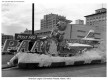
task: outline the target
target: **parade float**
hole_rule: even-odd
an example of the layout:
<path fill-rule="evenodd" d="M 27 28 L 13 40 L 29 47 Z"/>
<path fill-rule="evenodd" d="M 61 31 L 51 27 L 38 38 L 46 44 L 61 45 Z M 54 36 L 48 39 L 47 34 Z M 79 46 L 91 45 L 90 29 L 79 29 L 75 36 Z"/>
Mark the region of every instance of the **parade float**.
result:
<path fill-rule="evenodd" d="M 100 45 L 100 41 L 95 40 L 90 40 L 89 44 L 75 43 L 69 43 L 68 41 L 64 41 L 64 34 L 66 33 L 62 32 L 66 29 L 67 25 L 67 24 L 63 22 L 59 22 L 56 28 L 52 29 L 52 31 L 50 35 L 45 37 L 38 37 L 35 35 L 22 35 L 20 34 L 16 35 L 16 40 L 8 40 L 5 42 L 3 50 L 6 51 L 11 48 L 13 48 L 17 50 L 16 54 L 14 56 L 7 64 L 10 66 L 18 66 L 20 68 L 29 68 L 46 67 L 58 67 L 62 66 L 77 65 L 88 64 L 97 63 L 101 63 L 105 62 L 105 53 L 99 49 L 98 48 L 94 48 L 95 45 Z M 89 37 L 91 36 L 90 34 L 94 32 L 89 32 Z M 81 40 L 83 40 L 82 38 Z M 96 43 L 93 43 L 94 42 Z M 90 44 L 91 43 L 93 44 Z"/>
<path fill-rule="evenodd" d="M 56 27 L 54 27 L 49 35 L 45 37 L 38 37 L 38 36 L 34 34 L 34 2 L 32 6 L 33 7 L 32 14 L 32 34 L 15 34 L 15 40 L 9 40 L 5 41 L 5 43 L 3 47 L 3 52 L 7 52 L 12 49 L 14 52 L 14 57 L 7 63 L 8 65 L 8 67 L 18 66 L 20 68 L 29 68 L 46 67 L 53 67 L 68 66 L 77 65 L 97 63 L 102 63 L 106 62 L 106 59 L 105 50 L 100 50 L 104 48 L 103 47 L 102 43 L 100 41 L 93 38 L 94 36 L 94 30 L 90 30 L 88 34 L 84 38 L 79 40 L 80 41 L 90 41 L 87 43 L 79 42 L 75 42 L 71 43 L 67 41 L 64 40 L 65 30 L 69 21 L 62 21 L 62 20 L 57 23 Z"/>

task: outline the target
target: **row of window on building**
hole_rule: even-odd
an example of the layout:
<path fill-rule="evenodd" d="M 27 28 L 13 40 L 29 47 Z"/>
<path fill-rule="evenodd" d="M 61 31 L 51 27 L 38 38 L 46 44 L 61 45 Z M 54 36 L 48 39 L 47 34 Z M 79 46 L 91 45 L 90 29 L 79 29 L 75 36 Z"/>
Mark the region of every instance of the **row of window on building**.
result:
<path fill-rule="evenodd" d="M 107 17 L 104 15 L 103 16 L 99 16 L 95 17 L 96 16 L 89 18 L 87 18 L 87 21 L 92 20 L 97 20 L 102 19 L 100 20 L 104 19 L 103 20 Z"/>
<path fill-rule="evenodd" d="M 89 25 L 96 25 L 100 23 L 106 22 L 106 20 L 100 20 L 96 21 L 87 21 L 86 24 Z"/>

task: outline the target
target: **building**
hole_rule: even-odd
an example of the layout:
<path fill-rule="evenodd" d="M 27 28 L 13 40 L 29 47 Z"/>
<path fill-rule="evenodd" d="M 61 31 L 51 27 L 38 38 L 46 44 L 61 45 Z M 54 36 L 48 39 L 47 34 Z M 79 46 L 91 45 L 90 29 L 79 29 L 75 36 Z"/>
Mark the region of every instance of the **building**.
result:
<path fill-rule="evenodd" d="M 76 19 L 76 24 L 83 25 L 84 24 L 84 20 L 82 20 L 78 19 L 77 21 Z"/>
<path fill-rule="evenodd" d="M 35 30 L 34 33 L 35 34 L 39 37 L 42 37 L 50 35 L 50 34 L 52 30 L 52 28 L 48 28 L 50 29 L 39 30 Z M 30 30 L 26 29 L 23 33 L 20 34 L 32 34 L 32 30 Z"/>
<path fill-rule="evenodd" d="M 106 19 L 107 21 L 106 16 L 106 8 L 103 8 L 95 10 L 95 12 L 96 13 L 85 16 L 86 18 L 86 25 L 95 26 L 96 26 L 96 27 L 101 25 L 102 26 L 106 26 Z"/>
<path fill-rule="evenodd" d="M 97 29 L 95 30 L 101 33 L 101 39 L 102 39 L 106 41 L 106 28 L 107 24 L 106 26 L 107 18 L 107 9 L 106 8 L 103 8 L 95 10 L 95 12 L 96 13 L 85 16 L 86 20 L 86 25 L 93 26 Z"/>
<path fill-rule="evenodd" d="M 55 25 L 60 21 L 65 21 L 70 23 L 71 21 L 66 19 L 66 17 L 56 14 L 54 14 L 50 13 L 52 14 L 44 15 L 44 17 L 45 18 L 41 19 L 41 30 L 52 28 L 57 26 Z"/>
<path fill-rule="evenodd" d="M 64 38 L 67 39 L 81 39 L 85 37 L 88 33 L 90 30 L 94 30 L 95 32 L 95 37 L 96 39 L 100 39 L 100 34 L 101 36 L 100 32 L 95 31 L 95 27 L 86 25 L 72 24 L 68 24 L 68 25 L 65 31 L 65 35 Z"/>
<path fill-rule="evenodd" d="M 4 45 L 4 42 L 8 39 L 14 39 L 13 35 L 8 35 L 2 34 L 2 45 Z"/>

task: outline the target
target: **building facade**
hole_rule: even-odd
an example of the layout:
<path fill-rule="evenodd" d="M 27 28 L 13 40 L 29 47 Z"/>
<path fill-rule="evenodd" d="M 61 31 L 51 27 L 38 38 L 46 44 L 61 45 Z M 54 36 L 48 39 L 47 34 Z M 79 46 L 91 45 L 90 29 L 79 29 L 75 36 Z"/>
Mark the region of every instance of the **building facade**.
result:
<path fill-rule="evenodd" d="M 38 36 L 36 37 L 42 37 L 50 35 L 50 34 L 52 30 L 52 28 L 48 28 L 50 29 L 39 30 L 35 30 L 34 33 L 36 35 Z M 32 30 L 30 30 L 26 29 L 23 33 L 20 34 L 32 34 Z"/>
<path fill-rule="evenodd" d="M 107 23 L 106 25 L 107 21 L 107 9 L 106 8 L 103 8 L 95 10 L 95 12 L 96 13 L 85 16 L 86 20 L 86 25 L 93 26 L 96 28 L 95 30 L 101 33 L 101 39 L 105 40 L 106 42 L 106 29 Z"/>
<path fill-rule="evenodd" d="M 84 25 L 84 20 L 82 20 L 78 19 L 77 21 L 76 19 L 76 24 L 83 25 Z"/>
<path fill-rule="evenodd" d="M 60 21 L 64 21 L 68 22 L 66 21 L 71 22 L 71 21 L 66 19 L 66 17 L 56 14 L 51 14 L 53 13 L 46 15 L 44 15 L 44 17 L 45 18 L 41 19 L 41 30 L 47 29 L 51 28 L 49 29 L 56 27 L 56 24 Z"/>
<path fill-rule="evenodd" d="M 107 21 L 106 16 L 106 8 L 103 8 L 95 10 L 95 13 L 90 15 L 85 16 L 86 18 L 86 25 L 95 26 L 97 27 L 101 25 L 102 26 L 106 26 L 106 19 Z"/>
<path fill-rule="evenodd" d="M 100 39 L 100 34 L 101 36 L 100 32 L 95 31 L 95 27 L 86 25 L 70 24 L 69 24 L 66 29 L 65 31 L 65 35 L 64 38 L 67 39 L 81 39 L 85 37 L 88 33 L 90 30 L 94 30 L 95 32 L 95 37 L 96 39 Z"/>
<path fill-rule="evenodd" d="M 14 39 L 13 35 L 8 35 L 2 34 L 2 45 L 4 45 L 5 41 L 8 39 Z"/>

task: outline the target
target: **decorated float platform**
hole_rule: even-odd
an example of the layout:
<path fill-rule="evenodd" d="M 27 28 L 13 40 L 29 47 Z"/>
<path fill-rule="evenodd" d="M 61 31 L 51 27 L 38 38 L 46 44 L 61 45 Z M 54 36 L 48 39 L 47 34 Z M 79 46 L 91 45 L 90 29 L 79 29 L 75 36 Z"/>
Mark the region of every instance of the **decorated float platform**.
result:
<path fill-rule="evenodd" d="M 83 54 L 75 56 L 70 57 L 66 57 L 54 56 L 42 54 L 41 55 L 36 53 L 19 53 L 14 56 L 10 61 L 8 64 L 8 65 L 15 66 L 13 65 L 18 65 L 18 68 L 29 68 L 27 69 L 32 68 L 47 67 L 57 67 L 70 66 L 77 65 L 92 64 L 96 64 L 103 63 L 107 62 L 104 60 L 106 60 L 104 56 L 104 54 L 101 54 L 103 53 L 99 51 L 98 53 L 97 50 L 91 50 L 93 51 L 88 51 Z"/>

